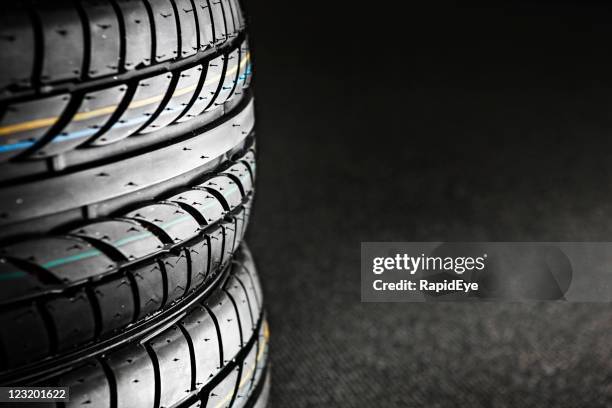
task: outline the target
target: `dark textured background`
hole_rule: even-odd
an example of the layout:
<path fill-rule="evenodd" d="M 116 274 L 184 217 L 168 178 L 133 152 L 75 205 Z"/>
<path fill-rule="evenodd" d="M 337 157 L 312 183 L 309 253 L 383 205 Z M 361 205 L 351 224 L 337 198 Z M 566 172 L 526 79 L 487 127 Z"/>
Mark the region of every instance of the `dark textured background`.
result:
<path fill-rule="evenodd" d="M 272 333 L 273 399 L 276 407 L 338 406 L 343 407 L 387 406 L 603 406 L 612 404 L 612 305 L 598 304 L 361 304 L 359 292 L 359 250 L 361 241 L 492 240 L 612 240 L 612 12 L 594 2 L 500 2 L 483 6 L 465 2 L 433 1 L 394 9 L 393 2 L 353 3 L 267 1 L 250 3 L 258 120 L 259 175 L 254 220 L 248 237 L 263 278 Z"/>

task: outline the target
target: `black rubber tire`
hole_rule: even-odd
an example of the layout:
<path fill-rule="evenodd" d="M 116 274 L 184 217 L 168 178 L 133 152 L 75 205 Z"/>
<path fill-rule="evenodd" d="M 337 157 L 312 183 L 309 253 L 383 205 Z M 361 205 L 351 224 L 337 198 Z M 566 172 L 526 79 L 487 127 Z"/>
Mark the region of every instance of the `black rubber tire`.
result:
<path fill-rule="evenodd" d="M 129 137 L 128 150 L 142 149 L 169 138 L 160 130 L 179 122 L 196 121 L 199 127 L 208 124 L 233 108 L 243 96 L 250 83 L 251 65 L 243 15 L 238 0 L 65 0 L 43 1 L 3 2 L 0 20 L 0 104 L 0 182 L 9 183 L 24 177 L 56 173 L 102 160 L 111 160 L 124 153 L 124 143 Z"/>
<path fill-rule="evenodd" d="M 231 259 L 244 235 L 249 217 L 255 172 L 254 151 L 249 149 L 242 154 L 206 175 L 205 182 L 172 193 L 112 217 L 90 221 L 61 235 L 46 235 L 0 247 L 0 306 L 0 323 L 4 328 L 0 333 L 0 370 L 14 369 L 72 349 L 86 343 L 97 342 L 130 325 L 145 319 L 212 281 Z"/>
<path fill-rule="evenodd" d="M 269 383 L 267 379 L 268 328 L 262 308 L 262 291 L 250 253 L 243 245 L 222 280 L 210 292 L 200 296 L 183 311 L 179 311 L 158 324 L 152 331 L 129 339 L 57 367 L 51 372 L 38 372 L 27 379 L 27 383 L 39 386 L 62 386 L 70 388 L 70 401 L 61 406 L 102 408 L 111 407 L 123 408 L 252 407 L 263 407 L 267 401 Z M 38 406 L 56 406 L 51 404 Z"/>
<path fill-rule="evenodd" d="M 270 380 L 266 380 L 267 328 L 262 310 L 262 294 L 251 256 L 242 243 L 254 195 L 255 166 L 254 101 L 249 88 L 252 70 L 242 10 L 238 0 L 27 0 L 0 4 L 0 163 L 0 337 L 0 385 L 70 386 L 70 402 L 36 406 L 57 406 L 185 408 L 190 406 L 257 407 L 265 405 Z"/>

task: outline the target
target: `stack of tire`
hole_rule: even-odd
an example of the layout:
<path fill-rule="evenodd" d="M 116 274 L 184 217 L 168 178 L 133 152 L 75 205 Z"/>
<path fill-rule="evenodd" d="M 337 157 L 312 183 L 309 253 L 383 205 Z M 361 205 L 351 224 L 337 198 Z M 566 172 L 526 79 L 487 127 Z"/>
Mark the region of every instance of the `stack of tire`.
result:
<path fill-rule="evenodd" d="M 268 396 L 267 353 L 268 331 L 263 311 L 261 288 L 252 258 L 243 241 L 253 201 L 255 174 L 254 108 L 250 85 L 252 71 L 243 9 L 237 0 L 29 0 L 3 3 L 0 18 L 0 381 L 1 386 L 69 387 L 69 401 L 37 403 L 31 406 L 134 408 L 233 407 L 265 407 Z"/>

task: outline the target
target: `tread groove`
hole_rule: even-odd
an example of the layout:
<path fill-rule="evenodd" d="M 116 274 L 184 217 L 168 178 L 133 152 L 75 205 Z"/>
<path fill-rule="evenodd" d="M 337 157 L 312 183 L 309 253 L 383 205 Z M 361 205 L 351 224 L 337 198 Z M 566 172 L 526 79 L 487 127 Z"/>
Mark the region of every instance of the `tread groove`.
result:
<path fill-rule="evenodd" d="M 93 246 L 96 249 L 113 260 L 117 262 L 125 262 L 129 260 L 119 251 L 116 248 L 100 239 L 93 238 L 88 236 L 76 235 L 68 233 L 67 236 L 77 238 L 86 242 Z"/>
<path fill-rule="evenodd" d="M 182 248 L 181 251 L 185 256 L 187 265 L 187 282 L 185 290 L 185 293 L 188 293 L 191 289 L 193 277 L 193 266 L 191 258 L 191 254 L 187 248 Z"/>
<path fill-rule="evenodd" d="M 182 112 L 177 117 L 174 121 L 175 123 L 179 121 L 191 108 L 197 100 L 198 97 L 204 85 L 208 71 L 208 64 L 201 64 L 200 66 L 202 70 L 198 83 L 190 100 L 186 105 Z"/>
<path fill-rule="evenodd" d="M 18 161 L 29 156 L 35 155 L 36 152 L 56 137 L 69 122 L 76 113 L 81 103 L 83 96 L 76 93 L 71 95 L 67 105 L 63 111 L 59 116 L 59 119 L 31 146 L 27 148 L 15 156 L 14 160 Z"/>
<path fill-rule="evenodd" d="M 212 10 L 211 1 L 213 0 L 205 0 L 208 6 L 207 5 L 207 10 L 208 10 L 211 23 L 213 37 L 211 40 L 215 43 L 217 42 L 216 33 L 215 23 Z"/>
<path fill-rule="evenodd" d="M 168 301 L 168 295 L 169 289 L 167 272 L 163 261 L 161 260 L 156 260 L 156 262 L 160 270 L 162 278 L 163 294 L 162 302 L 161 303 L 160 308 L 161 308 L 165 307 Z"/>
<path fill-rule="evenodd" d="M 150 26 L 151 34 L 151 49 L 150 60 L 152 65 L 156 60 L 156 54 L 155 56 L 157 45 L 157 36 L 154 19 L 154 13 L 151 5 L 148 0 L 142 0 L 143 4 L 144 4 L 148 14 Z"/>
<path fill-rule="evenodd" d="M 231 294 L 225 287 L 223 290 L 230 300 L 231 301 L 235 311 L 238 320 L 238 324 L 240 339 L 241 346 L 244 346 L 244 335 L 242 332 L 242 321 L 236 301 Z"/>
<path fill-rule="evenodd" d="M 161 399 L 161 377 L 159 361 L 151 345 L 147 342 L 144 346 L 148 354 L 153 366 L 154 376 L 154 386 L 155 384 L 154 393 L 154 408 L 159 408 Z"/>
<path fill-rule="evenodd" d="M 174 12 L 176 29 L 177 35 L 177 47 L 176 58 L 180 58 L 181 56 L 182 44 L 182 28 L 180 23 L 179 12 L 175 0 L 169 0 L 172 6 Z"/>
<path fill-rule="evenodd" d="M 181 322 L 178 322 L 177 325 L 181 331 L 186 340 L 189 352 L 190 357 L 191 373 L 191 391 L 196 390 L 196 380 L 197 376 L 196 374 L 197 366 L 196 362 L 195 351 L 192 338 Z"/>
<path fill-rule="evenodd" d="M 118 396 L 117 381 L 114 373 L 112 369 L 108 364 L 104 358 L 100 357 L 97 360 L 105 374 L 107 381 L 109 385 L 110 397 L 110 404 L 109 408 L 117 408 L 118 402 Z"/>
<path fill-rule="evenodd" d="M 97 298 L 94 292 L 95 289 L 92 287 L 85 288 L 85 292 L 91 306 L 91 309 L 93 313 L 94 327 L 94 338 L 97 339 L 99 338 L 102 332 L 102 310 Z"/>
<path fill-rule="evenodd" d="M 130 137 L 134 136 L 138 136 L 140 131 L 144 130 L 146 128 L 158 118 L 160 114 L 164 111 L 167 105 L 172 98 L 179 80 L 179 74 L 175 73 L 171 73 L 172 78 L 164 96 L 162 100 L 154 113 L 150 116 L 148 120 L 144 122 L 142 126 L 132 133 Z"/>
<path fill-rule="evenodd" d="M 248 296 L 248 292 L 245 285 L 242 281 L 239 276 L 235 275 L 235 277 L 236 281 L 240 284 L 245 294 L 245 296 L 247 303 L 252 322 L 256 321 L 255 317 L 253 314 L 253 310 L 250 299 L 250 296 Z"/>
<path fill-rule="evenodd" d="M 216 331 L 218 340 L 219 352 L 219 357 L 220 359 L 219 364 L 219 368 L 221 368 L 225 365 L 223 363 L 224 359 L 223 352 L 223 348 L 221 332 L 217 318 L 212 311 L 208 306 L 202 303 L 201 304 L 207 311 L 213 322 L 215 326 Z"/>
<path fill-rule="evenodd" d="M 119 34 L 120 42 L 118 67 L 119 65 L 119 72 L 126 72 L 125 63 L 127 48 L 127 37 L 125 25 L 126 23 L 124 17 L 118 4 L 116 0 L 110 0 L 110 3 L 116 15 L 118 22 Z"/>
<path fill-rule="evenodd" d="M 137 282 L 135 278 L 132 273 L 126 273 L 124 276 L 129 280 L 133 298 L 134 305 L 134 309 L 132 318 L 131 322 L 133 323 L 137 321 L 140 314 L 140 294 L 139 294 Z"/>
<path fill-rule="evenodd" d="M 195 23 L 196 43 L 198 50 L 202 49 L 202 47 L 200 35 L 200 23 L 198 17 L 197 9 L 196 7 L 195 0 L 189 0 L 192 6 L 193 14 Z"/>
<path fill-rule="evenodd" d="M 127 81 L 124 85 L 126 89 L 125 93 L 121 101 L 117 106 L 115 110 L 111 115 L 107 122 L 94 134 L 84 140 L 79 147 L 91 146 L 93 142 L 97 140 L 107 132 L 112 126 L 116 124 L 127 109 L 133 98 L 136 91 L 136 86 L 137 84 L 132 81 Z"/>
<path fill-rule="evenodd" d="M 91 59 L 92 48 L 91 37 L 90 22 L 84 9 L 80 2 L 76 2 L 76 10 L 81 20 L 81 24 L 83 31 L 84 50 L 81 71 L 80 75 L 81 79 L 90 77 L 89 72 L 90 63 Z"/>

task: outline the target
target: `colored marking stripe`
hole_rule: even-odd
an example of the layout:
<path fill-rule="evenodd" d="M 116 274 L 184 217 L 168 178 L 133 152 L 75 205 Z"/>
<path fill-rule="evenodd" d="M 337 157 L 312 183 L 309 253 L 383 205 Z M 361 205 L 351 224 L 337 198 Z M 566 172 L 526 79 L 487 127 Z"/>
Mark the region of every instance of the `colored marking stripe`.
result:
<path fill-rule="evenodd" d="M 113 114 L 116 109 L 117 105 L 114 105 L 88 111 L 76 113 L 72 120 L 75 121 L 80 121 L 88 119 L 106 114 Z"/>
<path fill-rule="evenodd" d="M 0 274 L 0 281 L 16 279 L 25 277 L 27 275 L 25 272 L 19 271 L 12 271 Z"/>
<path fill-rule="evenodd" d="M 47 268 L 51 268 L 59 266 L 64 264 L 73 262 L 89 258 L 100 255 L 102 253 L 96 249 L 92 249 L 78 254 L 49 261 L 42 265 L 43 267 Z"/>
<path fill-rule="evenodd" d="M 39 128 L 52 126 L 60 117 L 52 117 L 50 118 L 45 118 L 37 119 L 12 125 L 8 125 L 0 127 L 0 136 L 4 136 L 16 133 L 35 129 Z"/>
<path fill-rule="evenodd" d="M 36 119 L 20 123 L 3 126 L 0 126 L 0 136 L 5 136 L 30 130 L 51 126 L 59 120 L 59 116 L 55 117 Z M 86 112 L 79 112 L 73 116 L 72 121 L 80 121 L 112 113 L 116 110 L 118 105 L 111 105 Z M 133 109 L 149 105 L 163 100 L 165 93 L 134 101 L 129 104 L 127 109 Z M 182 95 L 194 90 L 196 86 L 191 86 L 179 89 L 174 92 L 173 97 Z M 250 52 L 236 66 L 228 70 L 225 74 L 228 75 L 237 71 L 239 65 L 244 63 L 250 59 Z M 219 80 L 222 75 L 218 75 L 206 80 L 204 85 L 209 85 Z"/>

